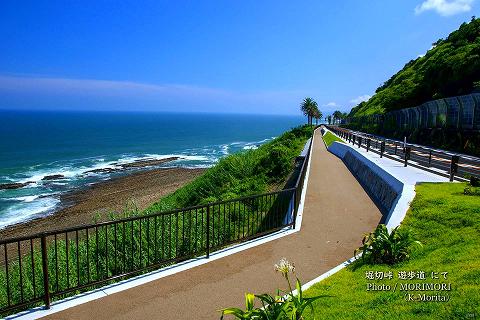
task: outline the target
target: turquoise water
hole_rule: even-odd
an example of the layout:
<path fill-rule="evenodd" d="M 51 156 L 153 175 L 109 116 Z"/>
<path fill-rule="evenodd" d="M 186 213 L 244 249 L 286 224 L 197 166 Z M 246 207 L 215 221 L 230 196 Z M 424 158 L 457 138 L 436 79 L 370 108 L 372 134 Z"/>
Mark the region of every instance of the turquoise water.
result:
<path fill-rule="evenodd" d="M 91 169 L 115 168 L 123 164 L 145 159 L 159 159 L 179 155 L 182 159 L 164 164 L 163 167 L 208 167 L 216 163 L 221 157 L 244 150 L 255 148 L 293 127 L 305 122 L 301 116 L 200 114 L 88 112 L 38 112 L 0 111 L 0 183 L 33 182 L 23 188 L 12 190 L 0 190 L 0 228 L 26 220 L 48 214 L 61 207 L 60 197 L 63 193 L 90 185 L 94 183 L 134 171 L 87 173 Z M 50 181 L 42 180 L 45 176 L 58 174 L 65 178 Z"/>

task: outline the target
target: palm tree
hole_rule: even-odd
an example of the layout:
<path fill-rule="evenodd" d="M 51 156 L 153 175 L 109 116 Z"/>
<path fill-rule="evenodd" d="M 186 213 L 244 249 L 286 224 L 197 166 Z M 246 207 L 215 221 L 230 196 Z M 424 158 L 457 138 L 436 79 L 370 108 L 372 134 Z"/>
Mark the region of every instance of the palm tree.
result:
<path fill-rule="evenodd" d="M 318 110 L 318 105 L 312 98 L 308 97 L 301 102 L 300 108 L 304 115 L 307 116 L 309 126 L 310 125 L 312 124 L 312 119 L 316 110 Z"/>
<path fill-rule="evenodd" d="M 334 124 L 336 121 L 337 125 L 338 123 L 342 118 L 343 116 L 342 112 L 341 112 L 337 110 L 337 112 L 336 110 L 333 114 Z"/>
<path fill-rule="evenodd" d="M 319 118 L 320 119 L 321 119 L 323 115 L 321 111 L 317 108 L 314 110 L 314 114 L 313 117 L 314 117 L 316 121 L 316 125 L 318 125 Z"/>

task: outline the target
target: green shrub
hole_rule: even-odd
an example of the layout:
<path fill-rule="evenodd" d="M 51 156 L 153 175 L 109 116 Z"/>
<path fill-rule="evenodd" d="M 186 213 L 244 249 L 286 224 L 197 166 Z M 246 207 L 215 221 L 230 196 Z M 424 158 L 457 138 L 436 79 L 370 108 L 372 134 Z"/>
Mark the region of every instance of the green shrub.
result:
<path fill-rule="evenodd" d="M 479 178 L 474 176 L 470 176 L 469 179 L 469 183 L 465 185 L 464 192 L 462 192 L 466 195 L 473 196 L 480 196 L 480 180 Z"/>
<path fill-rule="evenodd" d="M 270 142 L 261 145 L 258 149 L 241 152 L 223 158 L 213 167 L 208 169 L 204 174 L 185 186 L 179 189 L 172 194 L 159 200 L 147 209 L 146 213 L 162 211 L 206 203 L 205 199 L 213 197 L 219 201 L 261 193 L 270 191 L 274 184 L 285 180 L 293 169 L 295 159 L 301 151 L 305 143 L 312 133 L 313 126 L 300 126 L 285 133 Z"/>
<path fill-rule="evenodd" d="M 289 149 L 282 145 L 273 146 L 269 153 L 267 154 L 261 159 L 258 171 L 259 174 L 264 174 L 267 176 L 269 181 L 276 181 L 280 180 L 286 176 L 291 170 L 291 159 L 289 155 Z"/>
<path fill-rule="evenodd" d="M 390 234 L 387 228 L 384 224 L 380 224 L 374 231 L 365 235 L 362 241 L 362 246 L 355 250 L 354 254 L 362 253 L 362 261 L 371 264 L 387 264 L 391 265 L 408 259 L 414 246 L 421 246 L 420 242 L 415 240 L 413 233 L 410 228 L 404 228 L 396 227 Z"/>
<path fill-rule="evenodd" d="M 472 187 L 471 185 L 466 185 L 464 189 L 464 193 L 465 195 L 474 196 L 480 196 L 480 188 L 476 187 Z"/>
<path fill-rule="evenodd" d="M 480 178 L 473 176 L 472 177 L 471 175 L 469 184 L 473 187 L 480 187 Z"/>

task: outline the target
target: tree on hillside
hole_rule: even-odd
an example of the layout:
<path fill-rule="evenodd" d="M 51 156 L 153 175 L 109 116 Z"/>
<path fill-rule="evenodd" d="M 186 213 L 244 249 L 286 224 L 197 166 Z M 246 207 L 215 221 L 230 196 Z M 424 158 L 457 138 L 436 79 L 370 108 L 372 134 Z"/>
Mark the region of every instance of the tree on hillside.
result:
<path fill-rule="evenodd" d="M 300 108 L 302 112 L 306 117 L 307 115 L 308 123 L 310 126 L 312 124 L 312 120 L 317 110 L 318 112 L 318 104 L 312 98 L 308 97 L 301 102 Z"/>
<path fill-rule="evenodd" d="M 378 88 L 372 98 L 352 109 L 350 116 L 357 117 L 371 114 L 380 113 L 417 106 L 430 100 L 459 95 L 468 94 L 477 89 L 475 83 L 480 80 L 480 19 L 473 17 L 469 23 L 463 23 L 458 30 L 454 31 L 444 39 L 440 39 L 434 43 L 433 47 L 422 56 L 410 61 L 399 71 Z"/>
<path fill-rule="evenodd" d="M 332 117 L 333 116 L 329 115 L 327 117 L 328 124 L 330 125 L 332 121 Z"/>

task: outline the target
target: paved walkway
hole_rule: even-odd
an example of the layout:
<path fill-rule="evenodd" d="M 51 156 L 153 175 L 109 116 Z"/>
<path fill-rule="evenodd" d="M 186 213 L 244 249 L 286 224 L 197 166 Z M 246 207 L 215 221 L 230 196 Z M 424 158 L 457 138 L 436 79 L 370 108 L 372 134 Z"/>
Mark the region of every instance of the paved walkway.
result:
<path fill-rule="evenodd" d="M 307 190 L 301 231 L 296 233 L 209 263 L 124 291 L 50 315 L 48 319 L 219 319 L 220 313 L 215 310 L 225 307 L 243 306 L 245 292 L 263 293 L 268 292 L 273 293 L 278 287 L 285 288 L 285 283 L 281 276 L 274 272 L 273 266 L 282 256 L 295 263 L 297 275 L 304 283 L 313 279 L 351 257 L 355 248 L 359 246 L 363 234 L 374 229 L 382 217 L 380 212 L 340 159 L 327 151 L 321 137 L 320 131 L 316 130 L 311 167 Z"/>

